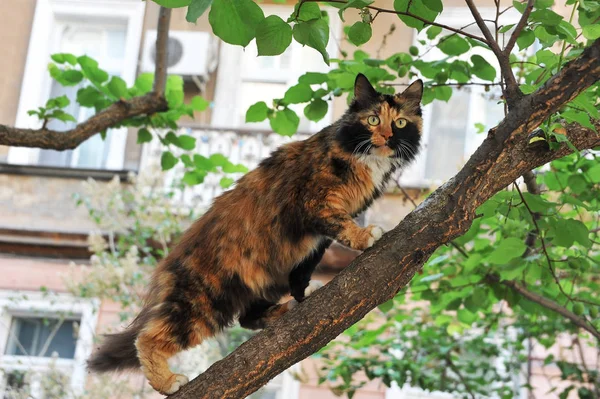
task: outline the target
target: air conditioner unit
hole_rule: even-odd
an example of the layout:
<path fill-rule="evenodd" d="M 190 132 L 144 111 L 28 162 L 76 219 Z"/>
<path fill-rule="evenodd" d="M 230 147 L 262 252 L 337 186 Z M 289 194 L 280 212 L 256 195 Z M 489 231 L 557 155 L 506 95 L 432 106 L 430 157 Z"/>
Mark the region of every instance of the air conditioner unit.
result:
<path fill-rule="evenodd" d="M 187 77 L 205 77 L 216 68 L 216 42 L 209 33 L 205 32 L 183 31 L 169 31 L 167 68 L 168 74 L 180 75 Z M 154 72 L 156 51 L 155 46 L 157 32 L 155 29 L 146 31 L 141 64 L 142 72 Z"/>

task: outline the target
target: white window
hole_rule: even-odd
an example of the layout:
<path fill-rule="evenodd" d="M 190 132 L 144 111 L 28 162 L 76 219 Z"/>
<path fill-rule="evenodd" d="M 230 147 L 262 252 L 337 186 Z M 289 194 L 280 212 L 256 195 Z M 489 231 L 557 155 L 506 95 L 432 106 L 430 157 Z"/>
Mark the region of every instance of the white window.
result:
<path fill-rule="evenodd" d="M 265 101 L 269 107 L 273 99 L 282 98 L 287 89 L 297 83 L 298 77 L 307 72 L 327 72 L 330 68 L 324 62 L 320 53 L 313 49 L 302 45 L 293 40 L 291 45 L 282 55 L 275 57 L 258 57 L 255 41 L 251 42 L 246 48 L 221 43 L 217 81 L 212 122 L 212 126 L 227 128 L 243 127 L 248 129 L 271 130 L 268 122 L 245 124 L 245 113 L 249 106 L 260 101 Z M 315 132 L 329 125 L 332 119 L 331 103 L 328 114 L 319 123 L 311 122 L 304 117 L 303 109 L 307 104 L 291 105 L 300 118 L 299 132 Z M 339 18 L 332 13 L 330 20 L 330 38 L 327 50 L 333 58 L 337 53 L 336 40 L 340 29 Z M 286 21 L 294 7 L 286 6 L 263 6 L 265 15 L 277 15 Z"/>
<path fill-rule="evenodd" d="M 503 104 L 499 104 L 500 90 L 495 86 L 487 93 L 484 86 L 470 86 L 459 89 L 454 87 L 451 99 L 447 102 L 436 100 L 423 108 L 423 148 L 415 162 L 401 175 L 400 184 L 416 187 L 442 183 L 457 173 L 471 155 L 486 137 L 485 133 L 478 134 L 475 124 L 483 124 L 486 130 L 495 126 L 504 116 Z M 435 21 L 456 28 L 463 27 L 474 21 L 467 7 L 448 7 Z M 479 47 L 474 48 L 457 58 L 467 60 L 475 54 L 481 55 L 496 68 L 498 82 L 500 77 L 500 71 L 495 57 L 490 56 L 490 52 Z M 501 16 L 500 23 L 505 25 L 517 23 L 521 15 L 512 8 Z M 432 61 L 448 57 L 437 48 L 433 48 L 422 57 L 423 61 Z M 419 44 L 420 40 L 427 40 L 426 29 L 415 36 L 413 44 L 419 48 L 422 54 L 431 46 Z M 484 19 L 494 19 L 496 10 L 491 8 L 480 8 L 480 12 Z M 466 29 L 470 33 L 482 36 L 478 26 L 474 24 Z M 473 76 L 472 82 L 483 82 Z M 444 30 L 439 37 L 450 32 Z M 505 33 L 507 39 L 512 32 Z"/>
<path fill-rule="evenodd" d="M 120 76 L 130 85 L 134 83 L 145 7 L 145 2 L 134 0 L 91 0 L 87 1 L 65 0 L 38 0 L 36 6 L 15 126 L 26 128 L 39 128 L 41 124 L 36 117 L 27 115 L 27 111 L 44 105 L 49 98 L 66 95 L 70 98 L 72 104 L 65 110 L 81 122 L 95 113 L 92 108 L 79 108 L 75 100 L 76 91 L 82 86 L 63 87 L 49 76 L 47 66 L 52 53 L 68 52 L 78 56 L 87 55 L 97 60 L 100 67 L 112 75 Z M 126 128 L 108 130 L 105 141 L 97 134 L 72 151 L 58 151 L 22 148 L 11 148 L 8 155 L 8 163 L 83 168 L 110 169 L 123 169 L 126 138 Z M 71 122 L 51 121 L 47 127 L 60 131 L 71 129 L 76 125 Z"/>
<path fill-rule="evenodd" d="M 26 395 L 36 398 L 56 397 L 58 389 L 60 396 L 68 397 L 83 391 L 85 380 L 85 361 L 91 352 L 93 337 L 97 320 L 96 310 L 98 305 L 95 301 L 79 299 L 66 294 L 48 295 L 36 292 L 0 291 L 0 397 L 12 399 Z"/>

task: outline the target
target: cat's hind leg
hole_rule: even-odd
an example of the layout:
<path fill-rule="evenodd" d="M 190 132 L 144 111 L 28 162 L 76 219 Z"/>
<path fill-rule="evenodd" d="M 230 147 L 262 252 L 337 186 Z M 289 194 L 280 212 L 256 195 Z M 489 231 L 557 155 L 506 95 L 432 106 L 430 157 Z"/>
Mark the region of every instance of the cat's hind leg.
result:
<path fill-rule="evenodd" d="M 184 375 L 174 373 L 169 369 L 168 360 L 179 352 L 199 344 L 205 339 L 215 334 L 208 323 L 204 323 L 200 320 L 193 320 L 188 324 L 189 328 L 180 328 L 183 326 L 174 324 L 171 320 L 162 318 L 151 320 L 140 333 L 135 343 L 142 371 L 153 388 L 162 394 L 169 395 L 174 393 L 189 381 Z"/>
<path fill-rule="evenodd" d="M 239 320 L 241 327 L 249 329 L 263 329 L 270 323 L 276 320 L 292 308 L 298 303 L 293 299 L 283 304 L 278 304 L 265 300 L 259 300 L 254 302 L 240 315 Z"/>

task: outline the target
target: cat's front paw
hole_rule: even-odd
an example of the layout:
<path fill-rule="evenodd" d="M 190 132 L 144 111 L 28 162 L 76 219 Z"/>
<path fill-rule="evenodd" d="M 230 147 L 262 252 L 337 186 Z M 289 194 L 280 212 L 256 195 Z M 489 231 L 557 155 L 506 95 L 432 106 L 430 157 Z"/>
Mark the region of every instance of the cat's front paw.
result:
<path fill-rule="evenodd" d="M 309 296 L 324 285 L 321 281 L 317 280 L 311 280 L 306 288 L 304 292 L 304 296 L 305 298 Z"/>
<path fill-rule="evenodd" d="M 384 232 L 381 227 L 372 225 L 372 226 L 367 227 L 370 229 L 370 236 L 368 240 L 367 248 L 373 246 L 375 242 L 379 240 L 383 235 Z"/>

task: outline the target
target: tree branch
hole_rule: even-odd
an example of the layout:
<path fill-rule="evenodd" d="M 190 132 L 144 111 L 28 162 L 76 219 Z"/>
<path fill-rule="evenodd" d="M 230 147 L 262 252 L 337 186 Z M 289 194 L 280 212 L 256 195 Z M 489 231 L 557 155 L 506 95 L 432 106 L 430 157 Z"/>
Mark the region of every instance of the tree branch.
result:
<path fill-rule="evenodd" d="M 500 68 L 502 76 L 505 82 L 504 94 L 509 110 L 523 97 L 523 93 L 520 90 L 510 64 L 509 56 L 501 50 L 497 42 L 485 23 L 473 1 L 474 0 L 465 0 L 478 26 L 486 39 L 488 45 L 497 58 Z"/>
<path fill-rule="evenodd" d="M 168 106 L 164 96 L 166 80 L 167 50 L 167 44 L 171 10 L 167 8 L 161 7 L 158 20 L 157 33 L 156 68 L 154 79 L 154 91 L 145 95 L 118 101 L 68 131 L 59 131 L 47 129 L 45 120 L 40 129 L 29 129 L 6 126 L 0 124 L 0 145 L 49 149 L 61 151 L 73 149 L 92 136 L 107 129 L 118 125 L 126 119 L 141 115 L 147 115 L 168 110 Z"/>
<path fill-rule="evenodd" d="M 156 55 L 155 68 L 154 85 L 153 89 L 156 94 L 163 97 L 165 91 L 167 72 L 168 48 L 168 35 L 170 23 L 171 9 L 160 6 L 158 21 L 156 44 Z"/>
<path fill-rule="evenodd" d="M 480 36 L 474 35 L 464 31 L 452 27 L 447 25 L 441 24 L 431 21 L 419 16 L 409 12 L 405 12 L 388 9 L 385 9 L 380 7 L 368 5 L 365 8 L 376 11 L 379 13 L 389 13 L 398 15 L 409 16 L 422 22 L 428 25 L 440 27 L 449 31 L 454 32 L 481 42 L 485 44 L 488 44 L 486 40 Z M 324 0 L 301 0 L 299 4 L 295 18 L 297 19 L 300 13 L 300 9 L 304 3 L 311 2 L 320 2 Z M 349 1 L 341 0 L 328 0 L 324 2 L 332 3 L 336 3 L 345 4 Z"/>
<path fill-rule="evenodd" d="M 438 247 L 465 233 L 473 221 L 478 206 L 526 172 L 572 152 L 564 143 L 558 150 L 529 146 L 527 135 L 563 105 L 600 79 L 600 40 L 596 40 L 578 59 L 572 61 L 534 93 L 521 99 L 498 126 L 490 131 L 487 137 L 460 172 L 428 197 L 395 228 L 386 234 L 371 248 L 366 251 L 325 286 L 264 330 L 246 342 L 224 359 L 214 364 L 205 372 L 173 395 L 172 399 L 195 398 L 217 399 L 246 397 L 283 371 L 321 348 L 350 326 L 358 321 L 378 305 L 390 299 L 408 283 L 429 257 Z M 588 129 L 573 124 L 566 127 L 566 133 L 571 143 L 578 149 L 592 148 L 600 145 L 600 136 Z"/>
<path fill-rule="evenodd" d="M 578 316 L 566 308 L 543 296 L 528 290 L 526 287 L 515 281 L 507 280 L 500 281 L 499 276 L 492 276 L 488 275 L 487 280 L 493 283 L 498 283 L 508 287 L 527 299 L 540 305 L 556 313 L 561 315 L 571 321 L 574 325 L 587 331 L 600 341 L 600 332 L 597 330 L 584 319 Z"/>
<path fill-rule="evenodd" d="M 73 149 L 92 136 L 118 124 L 128 118 L 141 115 L 164 111 L 168 109 L 166 100 L 152 92 L 146 95 L 135 97 L 129 100 L 115 102 L 107 108 L 70 130 L 64 132 L 45 129 L 24 129 L 0 125 L 0 145 L 60 150 L 58 151 Z"/>
<path fill-rule="evenodd" d="M 526 25 L 534 5 L 534 0 L 529 0 L 524 11 L 521 18 L 517 24 L 508 41 L 503 51 L 504 57 L 509 57 L 510 54 L 521 32 Z"/>

